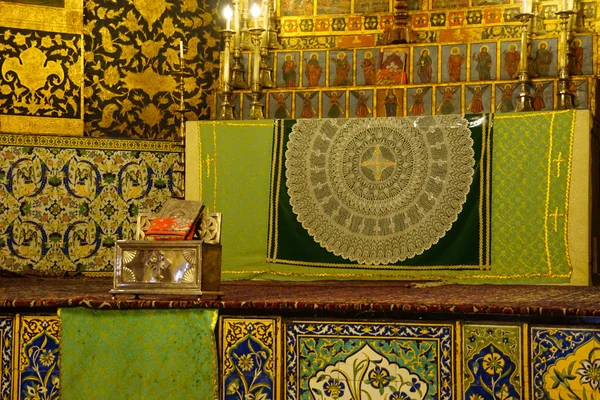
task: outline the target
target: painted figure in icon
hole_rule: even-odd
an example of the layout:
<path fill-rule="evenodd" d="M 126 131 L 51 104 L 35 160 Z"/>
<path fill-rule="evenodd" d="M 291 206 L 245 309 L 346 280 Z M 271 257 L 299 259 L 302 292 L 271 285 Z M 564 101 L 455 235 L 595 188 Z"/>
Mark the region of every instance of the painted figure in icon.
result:
<path fill-rule="evenodd" d="M 503 112 L 513 112 L 515 109 L 513 102 L 512 95 L 515 88 L 510 84 L 506 84 L 504 87 L 500 86 L 497 88 L 502 92 L 502 96 L 496 108 Z"/>
<path fill-rule="evenodd" d="M 386 77 L 385 79 L 396 84 L 405 84 L 407 81 L 407 76 L 405 68 L 407 54 L 397 51 L 390 53 L 384 53 L 384 57 L 380 63 L 380 70 L 384 73 L 381 75 Z"/>
<path fill-rule="evenodd" d="M 336 58 L 331 59 L 335 66 L 335 77 L 333 85 L 338 86 L 344 86 L 351 85 L 352 83 L 350 75 L 351 67 L 345 52 L 338 52 Z"/>
<path fill-rule="evenodd" d="M 361 118 L 366 117 L 370 114 L 372 113 L 372 112 L 368 105 L 369 96 L 366 96 L 364 91 L 360 91 L 359 93 L 354 92 L 350 92 L 354 97 L 358 99 L 357 106 L 355 112 L 356 116 Z"/>
<path fill-rule="evenodd" d="M 363 70 L 364 82 L 365 85 L 376 85 L 376 65 L 371 51 L 366 51 L 364 55 L 364 59 L 361 64 L 360 64 Z"/>
<path fill-rule="evenodd" d="M 307 78 L 308 84 L 307 86 L 319 86 L 319 83 L 323 70 L 320 64 L 317 53 L 312 53 L 309 60 L 305 60 L 306 62 L 306 68 L 305 73 Z"/>
<path fill-rule="evenodd" d="M 272 95 L 276 100 L 277 102 L 274 115 L 275 119 L 283 119 L 291 117 L 290 111 L 289 111 L 285 102 L 291 93 L 283 94 L 285 93 L 279 93 L 277 94 L 273 93 Z"/>
<path fill-rule="evenodd" d="M 539 111 L 544 109 L 546 107 L 544 99 L 544 92 L 547 87 L 552 83 L 550 82 L 544 84 L 540 82 L 537 82 L 535 88 L 533 98 L 533 108 L 535 111 Z"/>
<path fill-rule="evenodd" d="M 438 107 L 437 112 L 440 114 L 451 114 L 455 112 L 455 109 L 453 96 L 459 89 L 459 87 L 451 88 L 453 87 L 447 87 L 442 90 L 442 88 L 438 88 L 443 95 L 441 102 Z"/>
<path fill-rule="evenodd" d="M 461 73 L 461 68 L 464 58 L 460 53 L 459 47 L 453 47 L 451 50 L 451 55 L 449 56 L 447 65 L 449 77 L 451 82 L 459 82 Z"/>
<path fill-rule="evenodd" d="M 394 93 L 393 89 L 388 89 L 384 100 L 386 115 L 388 117 L 395 117 L 397 114 L 398 103 L 398 99 L 396 95 Z"/>
<path fill-rule="evenodd" d="M 418 88 L 413 96 L 412 94 L 413 99 L 413 103 L 408 111 L 413 115 L 422 115 L 425 111 L 424 106 L 424 102 L 423 97 L 426 95 L 430 88 L 421 89 L 423 88 Z"/>
<path fill-rule="evenodd" d="M 283 78 L 285 82 L 286 87 L 297 87 L 297 71 L 296 73 L 297 63 L 293 59 L 292 55 L 288 54 L 285 56 L 285 60 L 282 66 Z"/>
<path fill-rule="evenodd" d="M 472 98 L 471 102 L 467 106 L 467 110 L 471 112 L 476 114 L 484 112 L 483 95 L 489 86 L 485 86 L 482 90 L 482 86 L 476 86 L 474 89 L 470 87 L 466 87 L 472 94 Z"/>
<path fill-rule="evenodd" d="M 317 92 L 315 92 L 311 94 L 305 92 L 302 96 L 303 104 L 302 106 L 301 117 L 306 118 L 312 118 L 318 115 L 312 103 L 312 99 L 316 96 Z"/>
<path fill-rule="evenodd" d="M 491 80 L 491 74 L 492 58 L 488 51 L 488 46 L 481 46 L 479 54 L 473 56 L 474 61 L 476 61 L 476 69 L 479 76 L 479 80 Z"/>
<path fill-rule="evenodd" d="M 535 61 L 536 72 L 538 77 L 545 77 L 549 76 L 549 71 L 552 60 L 553 54 L 551 48 L 549 48 L 546 42 L 540 42 L 538 48 L 536 52 Z"/>
<path fill-rule="evenodd" d="M 429 49 L 423 49 L 417 62 L 418 67 L 417 68 L 417 73 L 422 83 L 428 83 L 432 81 L 432 66 L 433 62 L 429 54 Z"/>
<path fill-rule="evenodd" d="M 513 43 L 508 46 L 508 50 L 504 54 L 504 67 L 507 73 L 510 78 L 516 78 L 518 72 L 520 59 L 520 55 L 517 50 L 517 46 Z"/>
<path fill-rule="evenodd" d="M 338 92 L 332 91 L 334 92 L 323 92 L 330 100 L 330 107 L 327 113 L 327 117 L 332 118 L 338 118 L 344 116 L 344 112 L 339 103 L 340 98 L 343 93 L 342 92 Z"/>
<path fill-rule="evenodd" d="M 576 39 L 572 41 L 571 49 L 572 59 L 570 65 L 570 71 L 572 75 L 583 75 L 583 65 L 584 57 L 583 52 L 582 43 L 580 39 Z"/>
<path fill-rule="evenodd" d="M 586 81 L 574 81 L 572 80 L 569 85 L 568 89 L 568 93 L 572 95 L 573 104 L 576 108 L 580 107 L 580 102 L 578 96 L 579 90 L 580 92 L 580 87 L 586 83 Z"/>

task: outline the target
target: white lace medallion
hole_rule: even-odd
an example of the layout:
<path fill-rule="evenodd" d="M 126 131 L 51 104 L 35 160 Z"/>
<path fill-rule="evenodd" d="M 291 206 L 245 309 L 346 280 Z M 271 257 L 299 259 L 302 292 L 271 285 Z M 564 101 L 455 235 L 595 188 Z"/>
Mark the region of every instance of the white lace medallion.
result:
<path fill-rule="evenodd" d="M 473 145 L 467 120 L 457 115 L 410 118 L 344 119 L 298 120 L 292 129 L 286 151 L 286 178 L 293 211 L 302 225 L 316 242 L 334 254 L 359 263 L 372 265 L 389 264 L 408 259 L 424 252 L 446 234 L 460 213 L 473 179 L 474 156 Z"/>

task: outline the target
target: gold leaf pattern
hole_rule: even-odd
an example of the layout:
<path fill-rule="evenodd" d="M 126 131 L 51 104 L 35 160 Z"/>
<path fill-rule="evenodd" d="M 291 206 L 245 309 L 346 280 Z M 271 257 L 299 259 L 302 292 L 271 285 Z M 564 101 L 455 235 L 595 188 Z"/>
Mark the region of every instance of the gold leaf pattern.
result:
<path fill-rule="evenodd" d="M 209 10 L 213 7 L 203 1 L 187 0 L 183 1 L 167 0 L 125 0 L 117 8 L 112 0 L 92 0 L 85 3 L 84 17 L 85 53 L 85 89 L 86 121 L 84 135 L 94 137 L 119 135 L 130 138 L 170 139 L 177 132 L 174 123 L 179 118 L 174 114 L 179 108 L 181 94 L 178 85 L 178 78 L 173 72 L 179 65 L 179 42 L 183 41 L 185 48 L 185 68 L 192 75 L 184 81 L 184 107 L 193 110 L 185 114 L 188 119 L 211 115 L 203 88 L 211 88 L 218 73 L 218 34 L 215 23 Z"/>

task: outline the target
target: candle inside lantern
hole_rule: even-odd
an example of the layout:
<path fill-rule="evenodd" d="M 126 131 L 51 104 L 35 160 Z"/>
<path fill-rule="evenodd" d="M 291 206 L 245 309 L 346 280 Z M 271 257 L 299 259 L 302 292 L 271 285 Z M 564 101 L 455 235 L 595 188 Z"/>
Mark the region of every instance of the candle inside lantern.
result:
<path fill-rule="evenodd" d="M 250 10 L 250 13 L 253 18 L 254 22 L 254 27 L 257 28 L 259 27 L 258 21 L 259 15 L 260 17 L 261 11 L 260 7 L 257 3 L 253 3 Z"/>
<path fill-rule="evenodd" d="M 183 59 L 184 55 L 183 45 L 183 41 L 181 39 L 180 42 L 180 59 Z"/>
<path fill-rule="evenodd" d="M 231 20 L 233 15 L 233 11 L 231 7 L 228 5 L 224 8 L 223 13 L 223 15 L 226 21 L 226 29 L 229 30 L 231 29 Z"/>

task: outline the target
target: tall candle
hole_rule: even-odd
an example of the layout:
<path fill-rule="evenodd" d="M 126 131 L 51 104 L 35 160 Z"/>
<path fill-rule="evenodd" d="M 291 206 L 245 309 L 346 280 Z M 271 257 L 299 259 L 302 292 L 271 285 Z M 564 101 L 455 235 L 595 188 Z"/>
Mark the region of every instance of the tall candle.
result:
<path fill-rule="evenodd" d="M 180 59 L 183 59 L 184 55 L 183 45 L 183 41 L 181 39 L 180 42 Z"/>
<path fill-rule="evenodd" d="M 250 13 L 253 18 L 254 22 L 254 27 L 257 28 L 259 27 L 258 20 L 259 17 L 261 12 L 260 8 L 257 3 L 253 3 L 250 10 Z"/>
<path fill-rule="evenodd" d="M 230 6 L 228 5 L 224 8 L 223 13 L 223 15 L 226 21 L 226 29 L 229 30 L 231 29 L 231 20 L 233 12 Z"/>
<path fill-rule="evenodd" d="M 266 30 L 268 30 L 269 24 L 269 5 L 268 1 L 264 1 L 263 4 L 263 15 L 264 13 L 263 19 L 264 17 L 263 24 L 263 28 Z"/>
<path fill-rule="evenodd" d="M 522 13 L 529 13 L 529 4 L 528 0 L 523 0 L 522 7 Z"/>
<path fill-rule="evenodd" d="M 562 3 L 562 11 L 567 11 L 568 9 L 568 7 L 567 0 L 563 0 Z"/>
<path fill-rule="evenodd" d="M 233 3 L 233 28 L 235 32 L 234 35 L 234 49 L 239 49 L 240 45 L 240 5 L 239 0 L 234 0 Z"/>

